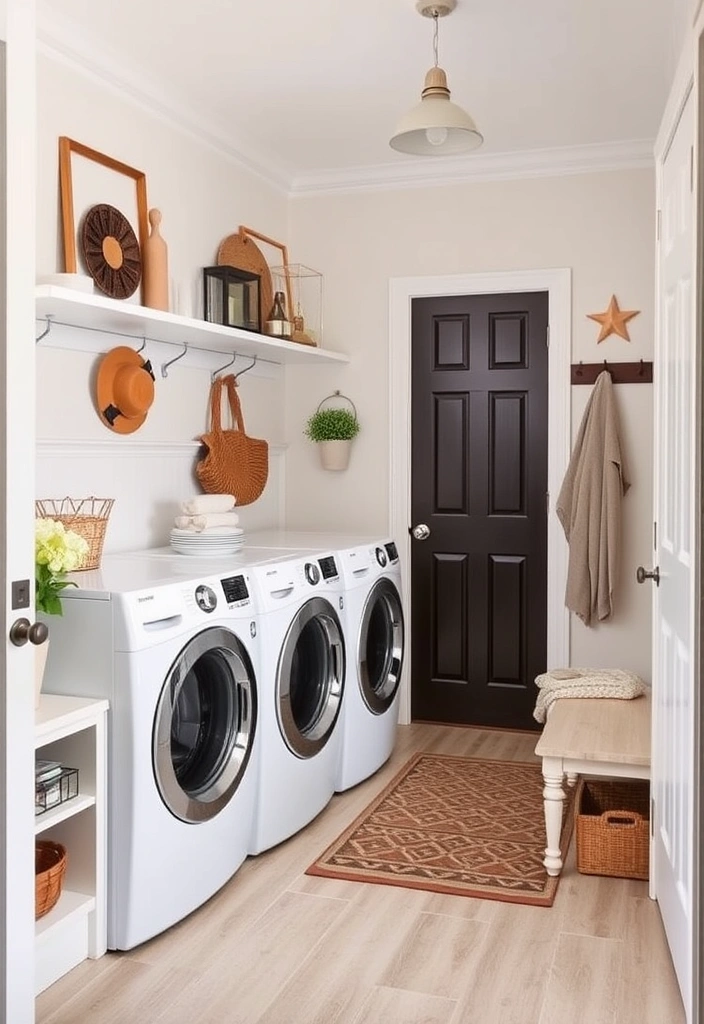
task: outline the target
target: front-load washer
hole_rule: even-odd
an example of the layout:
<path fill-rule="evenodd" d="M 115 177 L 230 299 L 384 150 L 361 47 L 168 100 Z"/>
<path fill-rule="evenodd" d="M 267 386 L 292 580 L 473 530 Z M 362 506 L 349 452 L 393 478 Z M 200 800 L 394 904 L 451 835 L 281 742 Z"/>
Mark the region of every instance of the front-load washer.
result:
<path fill-rule="evenodd" d="M 258 693 L 259 647 L 258 624 L 249 575 L 246 571 L 194 579 L 185 564 L 183 577 L 163 579 L 162 567 L 150 559 L 104 557 L 101 569 L 73 576 L 80 586 L 63 591 L 63 617 L 51 621 L 51 642 L 44 687 L 49 692 L 108 699 L 108 947 L 127 950 L 159 933 L 198 908 L 231 878 L 248 853 L 255 813 L 258 782 Z"/>
<path fill-rule="evenodd" d="M 395 744 L 398 719 L 399 691 L 404 652 L 404 623 L 400 565 L 395 543 L 389 539 L 337 552 L 345 585 L 344 604 L 344 619 L 348 658 L 346 697 L 342 726 L 343 734 L 340 759 L 336 780 L 336 792 L 347 790 L 375 773 L 389 759 Z"/>
<path fill-rule="evenodd" d="M 335 554 L 310 554 L 306 557 L 251 567 L 260 612 L 261 660 L 260 723 L 261 752 L 259 793 L 251 853 L 258 854 L 295 834 L 318 815 L 334 795 L 342 736 L 339 725 L 345 682 L 345 646 L 340 615 L 343 602 L 343 585 Z"/>

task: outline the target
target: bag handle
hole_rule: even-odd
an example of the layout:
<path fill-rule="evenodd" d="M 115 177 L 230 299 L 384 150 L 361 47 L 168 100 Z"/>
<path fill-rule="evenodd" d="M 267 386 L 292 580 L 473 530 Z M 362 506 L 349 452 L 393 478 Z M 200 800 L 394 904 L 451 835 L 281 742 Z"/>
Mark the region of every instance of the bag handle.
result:
<path fill-rule="evenodd" d="M 635 812 L 625 811 L 605 811 L 600 817 L 605 824 L 633 827 L 641 823 L 643 819 L 641 814 Z"/>
<path fill-rule="evenodd" d="M 240 402 L 236 377 L 233 373 L 222 378 L 223 383 L 227 389 L 229 405 L 231 411 L 233 427 L 240 430 L 244 434 L 246 433 L 243 415 Z"/>
<path fill-rule="evenodd" d="M 222 378 L 218 377 L 211 383 L 210 398 L 210 430 L 214 433 L 222 433 L 221 414 Z"/>

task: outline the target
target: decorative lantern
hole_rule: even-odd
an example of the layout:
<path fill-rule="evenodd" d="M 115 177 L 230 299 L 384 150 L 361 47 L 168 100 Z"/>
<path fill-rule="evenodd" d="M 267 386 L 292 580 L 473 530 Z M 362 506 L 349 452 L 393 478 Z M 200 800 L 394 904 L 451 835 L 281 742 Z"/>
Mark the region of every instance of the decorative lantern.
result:
<path fill-rule="evenodd" d="M 221 324 L 225 326 L 259 332 L 261 328 L 259 298 L 260 276 L 256 274 L 229 266 L 224 265 L 203 268 L 204 290 L 204 319 L 209 322 Z"/>
<path fill-rule="evenodd" d="M 291 308 L 288 312 L 288 318 L 292 324 L 292 330 L 289 336 L 292 341 L 314 346 L 322 344 L 322 288 L 323 278 L 321 273 L 301 264 L 292 263 L 285 266 L 270 268 L 275 289 L 283 291 L 290 299 Z"/>

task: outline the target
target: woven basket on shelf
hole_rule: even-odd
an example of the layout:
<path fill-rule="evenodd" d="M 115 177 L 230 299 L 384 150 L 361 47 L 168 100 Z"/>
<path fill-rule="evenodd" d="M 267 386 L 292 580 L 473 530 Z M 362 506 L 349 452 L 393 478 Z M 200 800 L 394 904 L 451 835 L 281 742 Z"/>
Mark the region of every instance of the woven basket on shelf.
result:
<path fill-rule="evenodd" d="M 637 780 L 606 780 L 580 779 L 575 804 L 577 870 L 581 873 L 648 880 L 649 875 L 649 821 L 650 805 L 649 782 Z"/>
<path fill-rule="evenodd" d="M 99 569 L 108 519 L 115 499 L 90 497 L 82 499 L 74 499 L 66 497 L 62 499 L 38 499 L 35 503 L 36 516 L 42 518 L 50 518 L 61 522 L 65 528 L 75 532 L 85 539 L 89 547 L 88 553 L 79 565 L 76 570 Z"/>
<path fill-rule="evenodd" d="M 35 844 L 35 919 L 39 919 L 51 910 L 57 902 L 60 896 L 67 864 L 67 855 L 65 847 L 58 843 L 45 840 L 37 840 Z"/>

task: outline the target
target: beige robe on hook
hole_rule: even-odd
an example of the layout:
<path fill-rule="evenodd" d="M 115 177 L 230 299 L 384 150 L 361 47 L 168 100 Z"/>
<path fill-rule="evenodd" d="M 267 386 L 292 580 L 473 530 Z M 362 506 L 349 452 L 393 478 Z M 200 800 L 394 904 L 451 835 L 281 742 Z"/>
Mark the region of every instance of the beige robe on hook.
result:
<path fill-rule="evenodd" d="M 565 603 L 588 627 L 595 620 L 604 621 L 613 614 L 613 595 L 617 579 L 621 542 L 621 500 L 630 486 L 626 476 L 620 438 L 618 417 L 612 380 L 608 371 L 602 371 L 598 377 L 585 410 L 568 468 L 557 501 L 556 511 L 569 545 L 569 561 Z"/>

